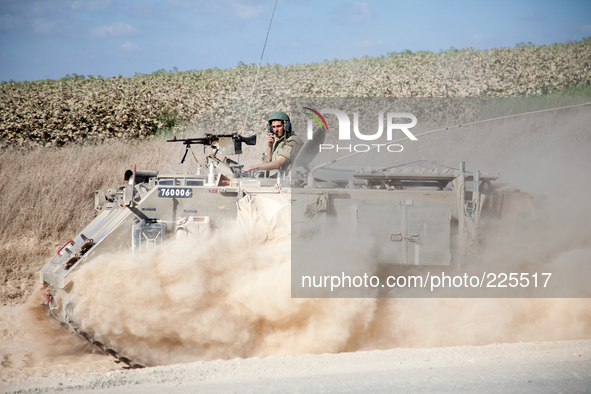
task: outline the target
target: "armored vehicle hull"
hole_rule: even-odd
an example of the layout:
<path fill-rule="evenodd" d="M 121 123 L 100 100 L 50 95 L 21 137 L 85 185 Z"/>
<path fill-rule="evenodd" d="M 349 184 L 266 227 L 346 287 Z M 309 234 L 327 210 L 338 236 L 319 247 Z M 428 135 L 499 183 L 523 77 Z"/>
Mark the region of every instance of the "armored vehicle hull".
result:
<path fill-rule="evenodd" d="M 97 256 L 109 253 L 126 252 L 141 254 L 172 239 L 185 238 L 206 238 L 229 223 L 238 223 L 245 236 L 252 237 L 253 228 L 263 226 L 263 237 L 271 239 L 286 236 L 296 236 L 292 220 L 293 212 L 305 212 L 305 216 L 323 216 L 348 229 L 353 236 L 360 234 L 372 237 L 375 248 L 381 248 L 389 258 L 381 263 L 396 265 L 453 265 L 462 255 L 478 253 L 480 232 L 484 223 L 512 220 L 518 214 L 533 215 L 533 202 L 528 194 L 504 187 L 494 175 L 466 172 L 463 165 L 455 169 L 432 163 L 430 171 L 410 163 L 380 171 L 358 170 L 347 179 L 330 178 L 328 172 L 308 188 L 297 180 L 237 176 L 229 177 L 210 168 L 210 173 L 205 175 L 158 174 L 151 171 L 127 171 L 124 178 L 127 183 L 107 192 L 97 191 L 95 200 L 96 218 L 75 237 L 59 249 L 57 253 L 40 271 L 40 282 L 46 286 L 45 296 L 49 313 L 66 327 L 132 367 L 141 366 L 80 329 L 72 314 L 73 308 L 70 293 L 75 285 L 77 270 Z M 253 216 L 255 209 L 262 211 Z"/>

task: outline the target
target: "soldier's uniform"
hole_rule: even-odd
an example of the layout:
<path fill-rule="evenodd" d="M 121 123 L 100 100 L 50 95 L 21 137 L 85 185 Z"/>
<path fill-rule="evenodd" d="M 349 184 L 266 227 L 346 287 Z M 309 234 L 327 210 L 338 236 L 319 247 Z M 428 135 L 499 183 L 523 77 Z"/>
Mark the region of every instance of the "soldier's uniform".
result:
<path fill-rule="evenodd" d="M 285 157 L 287 160 L 285 164 L 278 170 L 277 169 L 269 171 L 269 176 L 271 177 L 276 175 L 278 171 L 284 171 L 288 174 L 297 155 L 304 144 L 302 139 L 293 134 L 286 138 L 286 133 L 283 136 L 277 139 L 269 162 L 275 161 L 281 156 Z M 264 156 L 262 162 L 266 162 Z"/>

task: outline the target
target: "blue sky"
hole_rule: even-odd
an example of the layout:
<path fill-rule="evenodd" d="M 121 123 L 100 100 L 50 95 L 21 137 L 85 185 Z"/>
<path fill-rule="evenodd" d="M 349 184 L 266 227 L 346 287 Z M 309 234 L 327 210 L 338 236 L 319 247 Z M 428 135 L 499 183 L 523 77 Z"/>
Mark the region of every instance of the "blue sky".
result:
<path fill-rule="evenodd" d="M 239 62 L 258 63 L 275 0 L 220 0 L 216 1 L 160 0 L 135 1 L 123 0 L 41 0 L 33 1 L 0 0 L 0 80 L 31 80 L 47 78 L 59 78 L 71 73 L 109 77 L 119 74 L 127 76 L 176 67 L 180 70 L 235 67 Z M 591 37 L 591 1 L 382 1 L 329 1 L 279 0 L 263 62 L 283 64 L 321 62 L 327 59 L 347 59 L 366 55 L 374 56 L 407 49 L 437 51 L 451 47 L 485 49 L 496 47 L 511 47 L 520 42 L 532 42 L 539 45 Z"/>

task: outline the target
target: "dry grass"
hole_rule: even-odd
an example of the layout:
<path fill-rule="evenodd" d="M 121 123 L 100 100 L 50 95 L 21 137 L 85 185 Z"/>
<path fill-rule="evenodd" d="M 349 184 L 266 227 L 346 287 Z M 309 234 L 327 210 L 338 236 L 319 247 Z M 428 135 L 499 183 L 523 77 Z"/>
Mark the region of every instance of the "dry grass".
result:
<path fill-rule="evenodd" d="M 113 141 L 103 144 L 32 150 L 27 152 L 21 150 L 7 149 L 0 153 L 0 214 L 0 276 L 2 283 L 0 294 L 0 302 L 7 303 L 22 302 L 30 292 L 37 277 L 34 273 L 40 268 L 63 242 L 75 236 L 96 215 L 93 207 L 94 191 L 100 189 L 105 190 L 123 182 L 123 172 L 137 164 L 137 169 L 151 169 L 159 171 L 170 171 L 171 154 L 178 155 L 173 147 L 161 141 L 134 143 Z"/>

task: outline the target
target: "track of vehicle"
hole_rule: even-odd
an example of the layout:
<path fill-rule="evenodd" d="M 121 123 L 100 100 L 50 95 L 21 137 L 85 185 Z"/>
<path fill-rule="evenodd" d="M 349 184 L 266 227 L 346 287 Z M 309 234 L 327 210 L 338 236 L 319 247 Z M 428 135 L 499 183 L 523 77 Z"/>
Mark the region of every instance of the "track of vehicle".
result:
<path fill-rule="evenodd" d="M 105 353 L 111 355 L 119 361 L 127 365 L 127 369 L 145 368 L 144 365 L 133 361 L 129 358 L 125 356 L 92 337 L 90 334 L 82 330 L 75 321 L 71 319 L 70 315 L 66 312 L 66 321 L 61 320 L 59 316 L 53 312 L 48 305 L 48 313 L 59 322 L 61 326 L 65 328 L 91 343 Z M 68 304 L 66 308 L 69 306 L 72 304 Z"/>

